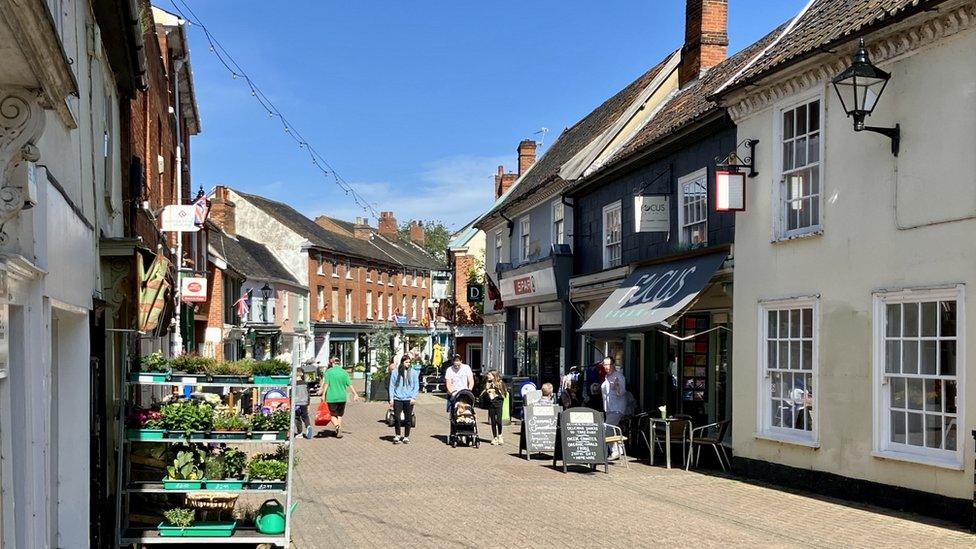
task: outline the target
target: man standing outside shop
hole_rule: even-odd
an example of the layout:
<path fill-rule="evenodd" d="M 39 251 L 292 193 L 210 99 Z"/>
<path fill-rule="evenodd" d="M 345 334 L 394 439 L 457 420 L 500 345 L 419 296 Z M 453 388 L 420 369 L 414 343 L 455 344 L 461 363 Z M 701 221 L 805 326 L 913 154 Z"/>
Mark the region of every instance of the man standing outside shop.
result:
<path fill-rule="evenodd" d="M 474 386 L 474 378 L 473 373 L 470 367 L 462 362 L 460 355 L 455 354 L 453 360 L 452 365 L 445 370 L 445 384 L 448 395 L 447 406 L 448 413 L 451 413 L 451 407 L 457 393 L 462 390 L 473 390 Z"/>
<path fill-rule="evenodd" d="M 330 359 L 330 367 L 324 372 L 322 392 L 327 403 L 332 417 L 331 422 L 335 427 L 335 438 L 342 438 L 342 420 L 348 395 L 352 395 L 353 401 L 358 401 L 359 397 L 352 385 L 348 373 L 340 366 L 338 358 L 334 357 Z"/>
<path fill-rule="evenodd" d="M 606 371 L 606 377 L 600 385 L 605 413 L 605 421 L 607 425 L 618 426 L 626 410 L 626 380 L 622 373 L 617 370 L 614 359 L 606 356 L 603 360 L 603 366 Z M 610 453 L 610 460 L 619 459 L 621 442 L 617 442 L 607 446 Z"/>

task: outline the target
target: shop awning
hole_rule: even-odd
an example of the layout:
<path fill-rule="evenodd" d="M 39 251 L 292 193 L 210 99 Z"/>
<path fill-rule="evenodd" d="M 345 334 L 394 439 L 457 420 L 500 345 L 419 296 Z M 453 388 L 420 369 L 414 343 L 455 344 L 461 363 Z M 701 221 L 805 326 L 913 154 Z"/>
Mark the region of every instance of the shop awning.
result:
<path fill-rule="evenodd" d="M 725 251 L 638 268 L 628 277 L 581 327 L 580 332 L 601 332 L 636 331 L 656 325 L 683 311 L 705 287 L 727 256 Z"/>

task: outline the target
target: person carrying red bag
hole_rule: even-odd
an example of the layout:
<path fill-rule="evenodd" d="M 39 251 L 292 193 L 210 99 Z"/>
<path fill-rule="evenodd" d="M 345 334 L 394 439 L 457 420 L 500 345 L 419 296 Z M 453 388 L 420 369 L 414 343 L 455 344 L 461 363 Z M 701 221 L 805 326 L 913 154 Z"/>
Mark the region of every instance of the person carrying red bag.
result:
<path fill-rule="evenodd" d="M 348 394 L 352 395 L 354 401 L 358 401 L 359 397 L 353 388 L 351 380 L 348 374 L 339 364 L 338 358 L 334 357 L 330 359 L 331 367 L 325 371 L 322 383 L 324 399 L 331 414 L 331 422 L 335 427 L 335 438 L 342 438 L 342 419 L 345 410 Z"/>

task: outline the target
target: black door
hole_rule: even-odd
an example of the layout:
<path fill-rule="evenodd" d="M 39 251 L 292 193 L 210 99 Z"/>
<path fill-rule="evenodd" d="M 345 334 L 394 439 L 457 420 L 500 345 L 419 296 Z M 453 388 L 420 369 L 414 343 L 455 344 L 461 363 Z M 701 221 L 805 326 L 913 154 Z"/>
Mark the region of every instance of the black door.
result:
<path fill-rule="evenodd" d="M 540 385 L 547 382 L 553 384 L 554 388 L 559 386 L 560 370 L 560 364 L 559 364 L 561 344 L 562 344 L 560 329 L 550 330 L 545 329 L 541 331 L 540 344 L 540 362 L 539 381 Z"/>

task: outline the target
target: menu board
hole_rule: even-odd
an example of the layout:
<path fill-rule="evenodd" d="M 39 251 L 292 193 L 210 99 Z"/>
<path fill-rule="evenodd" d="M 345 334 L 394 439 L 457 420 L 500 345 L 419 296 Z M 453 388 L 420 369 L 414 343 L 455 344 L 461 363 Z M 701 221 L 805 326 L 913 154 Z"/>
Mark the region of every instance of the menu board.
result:
<path fill-rule="evenodd" d="M 562 407 L 551 405 L 533 405 L 525 407 L 522 428 L 522 440 L 519 445 L 525 449 L 527 459 L 534 453 L 555 453 L 559 416 Z"/>
<path fill-rule="evenodd" d="M 564 472 L 567 465 L 579 464 L 595 466 L 602 463 L 607 471 L 607 455 L 606 451 L 604 419 L 603 413 L 589 408 L 578 407 L 566 410 L 560 414 L 558 438 L 560 445 L 560 456 L 554 459 L 554 465 L 561 457 Z"/>

